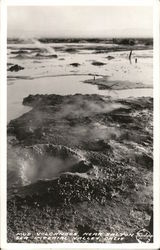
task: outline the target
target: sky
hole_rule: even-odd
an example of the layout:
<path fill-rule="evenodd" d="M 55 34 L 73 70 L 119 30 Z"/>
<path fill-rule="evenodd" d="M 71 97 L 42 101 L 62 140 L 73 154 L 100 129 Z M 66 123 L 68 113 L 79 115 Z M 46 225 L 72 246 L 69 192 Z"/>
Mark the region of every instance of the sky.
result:
<path fill-rule="evenodd" d="M 8 37 L 17 37 L 21 38 L 28 37 L 57 37 L 61 38 L 70 37 L 97 37 L 101 38 L 114 37 L 152 37 L 152 28 L 153 24 L 152 15 L 152 7 L 148 6 L 8 6 Z"/>

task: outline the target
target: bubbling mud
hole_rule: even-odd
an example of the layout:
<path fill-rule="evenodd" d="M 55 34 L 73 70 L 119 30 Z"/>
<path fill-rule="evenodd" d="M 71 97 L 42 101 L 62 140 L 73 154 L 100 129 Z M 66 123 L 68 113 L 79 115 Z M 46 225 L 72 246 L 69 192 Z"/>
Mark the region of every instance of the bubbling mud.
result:
<path fill-rule="evenodd" d="M 9 170 L 8 182 L 10 186 L 15 185 L 22 186 L 30 184 L 35 182 L 39 180 L 46 180 L 53 179 L 57 177 L 61 174 L 65 172 L 85 172 L 91 168 L 91 164 L 85 160 L 84 156 L 79 152 L 77 152 L 67 147 L 59 145 L 43 144 L 38 144 L 33 146 L 28 147 L 18 150 L 18 149 L 11 151 L 11 153 L 8 157 L 8 172 Z M 12 165 L 12 171 L 10 170 Z"/>

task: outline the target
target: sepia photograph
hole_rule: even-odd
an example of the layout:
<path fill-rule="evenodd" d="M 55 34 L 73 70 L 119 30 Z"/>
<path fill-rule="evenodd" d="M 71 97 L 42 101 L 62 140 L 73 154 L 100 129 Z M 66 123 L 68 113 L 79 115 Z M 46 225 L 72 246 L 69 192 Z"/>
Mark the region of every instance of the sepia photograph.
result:
<path fill-rule="evenodd" d="M 103 243 L 112 244 L 135 243 L 154 243 L 154 208 L 153 191 L 154 157 L 153 153 L 154 105 L 153 56 L 154 52 L 153 19 L 153 5 L 103 5 L 96 6 L 78 5 L 38 5 L 14 6 L 9 5 L 7 9 L 7 146 L 7 243 Z"/>

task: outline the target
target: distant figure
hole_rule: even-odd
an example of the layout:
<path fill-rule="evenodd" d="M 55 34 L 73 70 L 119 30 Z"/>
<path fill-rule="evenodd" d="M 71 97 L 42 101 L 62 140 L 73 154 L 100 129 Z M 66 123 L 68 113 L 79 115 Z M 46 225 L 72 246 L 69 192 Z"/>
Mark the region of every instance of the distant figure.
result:
<path fill-rule="evenodd" d="M 135 58 L 135 63 L 137 63 L 137 58 Z"/>
<path fill-rule="evenodd" d="M 129 60 L 131 64 L 131 62 L 132 50 L 131 50 L 129 56 Z"/>
<path fill-rule="evenodd" d="M 95 80 L 95 74 L 94 76 L 94 82 Z"/>

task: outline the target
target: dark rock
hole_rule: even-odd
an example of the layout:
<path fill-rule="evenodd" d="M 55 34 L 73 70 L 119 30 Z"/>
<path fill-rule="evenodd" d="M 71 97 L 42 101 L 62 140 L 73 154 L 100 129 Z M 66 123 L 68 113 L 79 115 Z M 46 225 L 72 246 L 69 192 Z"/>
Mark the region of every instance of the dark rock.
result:
<path fill-rule="evenodd" d="M 77 67 L 81 65 L 78 63 L 71 63 L 70 65 L 74 67 Z"/>
<path fill-rule="evenodd" d="M 106 64 L 106 63 L 101 62 L 97 61 L 93 61 L 92 64 L 92 65 L 97 66 L 102 66 Z"/>
<path fill-rule="evenodd" d="M 74 53 L 77 52 L 77 49 L 73 48 L 66 48 L 65 51 L 70 53 Z"/>
<path fill-rule="evenodd" d="M 105 57 L 109 60 L 111 60 L 115 58 L 116 57 L 110 56 Z"/>
<path fill-rule="evenodd" d="M 24 67 L 22 67 L 16 64 L 16 65 L 10 67 L 8 70 L 9 71 L 13 72 L 13 71 L 17 72 L 24 69 Z"/>

